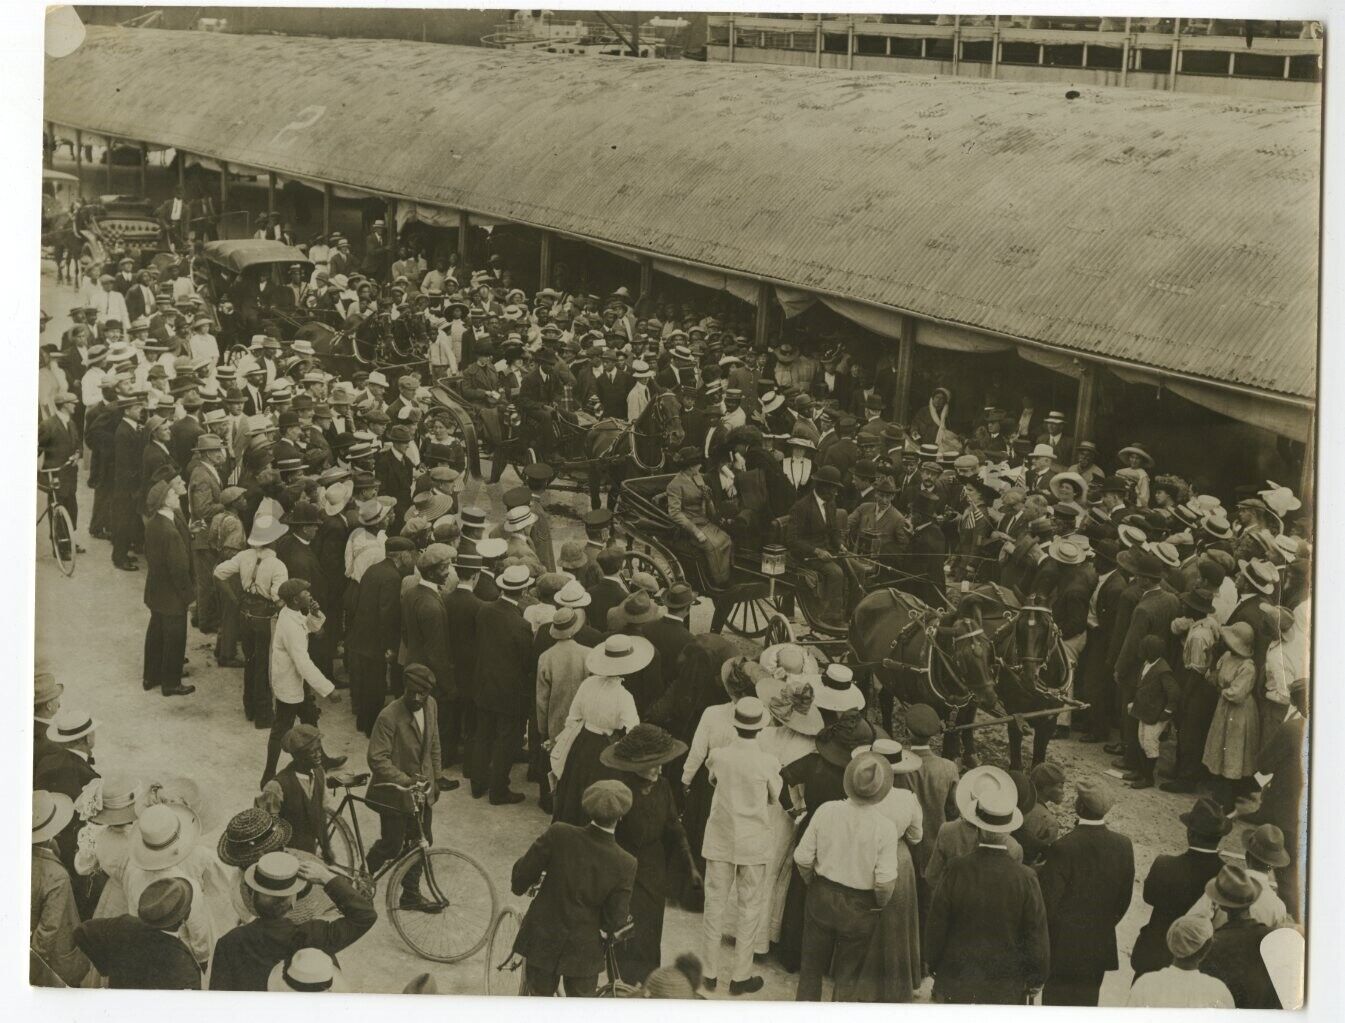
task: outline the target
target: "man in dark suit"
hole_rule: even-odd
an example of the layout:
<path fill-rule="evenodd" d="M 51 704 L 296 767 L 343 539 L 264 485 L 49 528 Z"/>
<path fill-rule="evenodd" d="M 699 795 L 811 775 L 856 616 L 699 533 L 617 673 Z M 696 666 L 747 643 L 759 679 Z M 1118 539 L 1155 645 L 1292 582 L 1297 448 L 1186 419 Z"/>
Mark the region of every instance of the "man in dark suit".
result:
<path fill-rule="evenodd" d="M 1050 953 L 1046 914 L 1036 873 L 1011 859 L 1004 837 L 1022 824 L 1022 813 L 1015 808 L 1016 788 L 1008 778 L 996 788 L 990 788 L 974 803 L 970 822 L 982 830 L 977 849 L 952 861 L 943 872 L 929 909 L 924 948 L 925 959 L 935 978 L 934 997 L 939 1002 L 969 1004 L 1025 1004 L 1049 977 Z"/>
<path fill-rule="evenodd" d="M 403 537 L 391 537 L 385 544 L 386 559 L 367 568 L 358 583 L 353 611 L 347 623 L 346 653 L 356 727 L 368 737 L 371 733 L 388 691 L 388 675 L 395 663 L 401 640 L 400 603 L 401 579 L 409 574 L 414 563 L 415 548 L 411 541 Z"/>
<path fill-rule="evenodd" d="M 56 713 L 60 710 L 63 687 L 49 671 L 35 671 L 33 751 L 33 766 L 35 774 L 37 766 L 44 756 L 56 748 L 56 744 L 47 738 L 47 731 Z"/>
<path fill-rule="evenodd" d="M 662 602 L 666 610 L 664 616 L 646 624 L 640 632 L 654 646 L 663 667 L 664 678 L 670 684 L 678 669 L 678 662 L 683 649 L 690 643 L 692 638 L 686 620 L 696 600 L 696 593 L 685 583 L 675 583 L 662 596 Z"/>
<path fill-rule="evenodd" d="M 1261 891 L 1261 885 L 1242 864 L 1224 865 L 1205 888 L 1205 893 L 1226 918 L 1215 930 L 1209 949 L 1200 965 L 1200 972 L 1223 982 L 1233 997 L 1237 1009 L 1282 1009 L 1262 951 L 1262 943 L 1271 928 L 1251 917 L 1250 912 Z"/>
<path fill-rule="evenodd" d="M 623 602 L 629 592 L 619 573 L 624 561 L 624 551 L 619 548 L 608 547 L 599 551 L 595 559 L 602 576 L 589 590 L 590 604 L 585 608 L 589 623 L 599 631 L 607 632 L 607 617 L 610 610 Z"/>
<path fill-rule="evenodd" d="M 42 469 L 55 471 L 56 498 L 69 514 L 73 525 L 78 528 L 77 476 L 82 444 L 79 429 L 72 416 L 78 400 L 73 393 L 64 392 L 55 397 L 56 412 L 41 423 L 38 433 L 38 448 Z"/>
<path fill-rule="evenodd" d="M 368 761 L 372 774 L 369 790 L 372 801 L 390 809 L 379 810 L 380 835 L 368 852 L 368 867 L 374 873 L 384 863 L 397 857 L 402 850 L 411 804 L 409 793 L 389 786 L 429 785 L 429 794 L 423 820 L 424 836 L 432 842 L 432 809 L 440 791 L 439 777 L 442 770 L 437 705 L 432 695 L 436 682 L 433 672 L 424 665 L 410 662 L 406 667 L 404 691 L 400 697 L 381 710 L 373 728 L 368 747 Z M 404 875 L 399 907 L 405 909 L 438 912 L 419 890 L 422 870 L 416 865 Z"/>
<path fill-rule="evenodd" d="M 835 504 L 842 482 L 840 471 L 833 466 L 825 466 L 813 473 L 813 491 L 796 500 L 790 512 L 786 533 L 786 542 L 790 555 L 801 565 L 818 574 L 818 594 L 821 604 L 820 617 L 833 624 L 841 624 L 844 619 L 845 574 L 835 556 L 843 552 L 839 512 Z"/>
<path fill-rule="evenodd" d="M 1302 856 L 1300 847 L 1301 807 L 1304 784 L 1303 748 L 1308 724 L 1308 684 L 1306 680 L 1295 680 L 1290 686 L 1291 707 L 1284 721 L 1272 728 L 1264 738 L 1256 763 L 1256 777 L 1262 788 L 1260 807 L 1253 817 L 1256 822 L 1274 825 L 1283 833 L 1291 861 L 1276 870 L 1279 894 L 1290 914 L 1301 920 L 1299 901 L 1299 868 Z"/>
<path fill-rule="evenodd" d="M 582 796 L 582 808 L 592 822 L 583 828 L 563 823 L 552 824 L 514 865 L 511 880 L 512 893 L 520 897 L 540 881 L 541 885 L 522 922 L 512 950 L 526 959 L 526 995 L 554 996 L 563 977 L 567 997 L 587 997 L 595 994 L 598 974 L 604 969 L 602 936 L 616 933 L 627 925 L 637 863 L 636 858 L 615 843 L 614 828 L 633 804 L 630 789 L 620 781 L 604 780 L 591 784 Z"/>
<path fill-rule="evenodd" d="M 214 517 L 224 509 L 221 499 L 227 453 L 224 442 L 220 437 L 207 433 L 200 436 L 193 448 L 187 470 L 188 523 L 191 536 L 191 549 L 196 587 L 196 623 L 203 633 L 218 630 L 221 614 L 213 577 L 213 569 L 217 559 L 209 544 L 209 527 Z"/>
<path fill-rule="evenodd" d="M 185 944 L 175 933 L 187 919 L 192 906 L 193 888 L 191 882 L 181 877 L 166 877 L 153 881 L 143 890 L 136 913 L 85 921 L 74 930 L 74 941 L 113 989 L 200 990 L 202 983 L 202 970 Z"/>
<path fill-rule="evenodd" d="M 257 918 L 226 933 L 217 943 L 211 963 L 210 990 L 266 991 L 271 972 L 301 949 L 317 948 L 333 956 L 363 936 L 378 919 L 372 904 L 346 877 L 337 874 L 316 858 L 302 861 L 286 851 L 266 854 L 244 871 L 244 881 L 251 890 Z M 297 894 L 311 884 L 320 885 L 339 911 L 340 920 L 317 919 L 298 924 L 287 918 Z"/>
<path fill-rule="evenodd" d="M 476 650 L 490 655 L 477 657 L 474 669 L 474 696 L 478 718 L 472 753 L 471 791 L 474 799 L 489 793 L 490 802 L 496 805 L 522 802 L 524 795 L 511 789 L 509 772 L 520 751 L 526 722 L 530 713 L 536 677 L 536 661 L 531 630 L 518 604 L 518 597 L 532 582 L 529 570 L 523 565 L 507 567 L 494 581 L 501 595 L 497 600 L 481 605 L 476 617 Z"/>
<path fill-rule="evenodd" d="M 136 571 L 139 567 L 131 553 L 142 542 L 143 534 L 140 500 L 143 450 L 145 445 L 144 432 L 140 424 L 145 407 L 143 394 L 136 394 L 119 400 L 122 410 L 122 418 L 115 430 L 112 473 L 113 485 L 111 520 L 113 538 L 112 547 L 112 560 L 115 567 L 127 571 Z"/>
<path fill-rule="evenodd" d="M 1138 550 L 1134 557 L 1135 575 L 1142 581 L 1143 589 L 1131 615 L 1115 661 L 1115 674 L 1123 713 L 1121 723 L 1124 740 L 1124 761 L 1116 764 L 1130 772 L 1138 772 L 1143 765 L 1143 754 L 1139 746 L 1138 719 L 1124 711 L 1133 702 L 1143 663 L 1140 645 L 1145 636 L 1152 635 L 1163 641 L 1165 651 L 1174 644 L 1171 622 L 1180 615 L 1181 604 L 1176 594 L 1162 585 L 1163 563 L 1148 551 Z"/>
<path fill-rule="evenodd" d="M 452 571 L 453 550 L 448 545 L 435 543 L 419 554 L 417 566 L 421 580 L 403 594 L 401 611 L 402 631 L 407 663 L 426 665 L 436 677 L 436 687 L 434 693 L 438 711 L 439 736 L 442 762 L 449 765 L 457 759 L 460 728 L 458 707 L 460 702 L 455 668 L 450 650 L 449 620 L 441 589 Z M 455 789 L 459 783 L 455 781 L 450 786 Z"/>
<path fill-rule="evenodd" d="M 856 423 L 855 419 L 847 414 L 838 414 L 835 433 L 824 435 L 819 445 L 816 463 L 819 467 L 832 466 L 838 469 L 844 480 L 849 481 L 853 470 L 860 457 L 859 447 L 854 438 Z"/>
<path fill-rule="evenodd" d="M 195 592 L 190 553 L 185 533 L 179 522 L 179 507 L 183 489 L 180 480 L 161 481 L 150 488 L 145 505 L 149 514 L 145 529 L 145 554 L 147 571 L 143 601 L 151 613 L 144 644 L 143 685 L 146 690 L 159 685 L 164 696 L 190 695 L 195 687 L 181 684 L 185 654 L 188 610 Z"/>
<path fill-rule="evenodd" d="M 201 435 L 206 432 L 198 417 L 203 402 L 199 395 L 193 390 L 188 392 L 182 397 L 181 402 L 186 414 L 171 424 L 170 428 L 169 451 L 175 464 L 181 468 L 185 468 L 191 459 L 196 444 Z"/>
<path fill-rule="evenodd" d="M 412 438 L 410 428 L 399 423 L 388 428 L 387 437 L 390 445 L 378 454 L 375 463 L 375 473 L 379 481 L 381 493 L 394 498 L 397 502 L 389 532 L 398 531 L 411 504 L 414 469 L 407 453 Z"/>
<path fill-rule="evenodd" d="M 524 378 L 516 400 L 537 450 L 539 460 L 546 461 L 554 448 L 556 438 L 552 412 L 555 406 L 564 399 L 565 385 L 556 370 L 556 357 L 554 352 L 547 348 L 537 352 L 537 364 L 535 369 Z"/>
<path fill-rule="evenodd" d="M 1129 907 L 1133 895 L 1134 858 L 1131 840 L 1107 828 L 1104 818 L 1115 800 L 1105 780 L 1086 778 L 1078 783 L 1075 807 L 1079 826 L 1049 847 L 1039 877 L 1050 939 L 1050 974 L 1043 990 L 1043 1005 L 1097 1005 L 1100 987 L 1105 973 L 1118 967 L 1116 927 Z"/>
<path fill-rule="evenodd" d="M 1092 705 L 1086 713 L 1084 742 L 1104 742 L 1109 739 L 1111 730 L 1117 723 L 1115 681 L 1111 663 L 1107 658 L 1115 626 L 1118 600 L 1131 579 L 1117 562 L 1117 543 L 1112 539 L 1099 539 L 1094 542 L 1101 582 L 1097 589 L 1094 607 L 1096 624 L 1090 622 L 1089 635 L 1079 666 L 1078 697 Z"/>
<path fill-rule="evenodd" d="M 1201 798 L 1180 819 L 1187 829 L 1188 850 L 1178 855 L 1161 855 L 1156 857 L 1145 880 L 1142 893 L 1145 902 L 1152 906 L 1150 918 L 1138 935 L 1131 956 L 1131 965 L 1136 976 L 1162 969 L 1173 961 L 1166 942 L 1167 930 L 1174 921 L 1187 913 L 1204 892 L 1206 884 L 1218 873 L 1222 863 L 1217 851 L 1220 840 L 1232 828 L 1222 808 L 1210 799 Z"/>
<path fill-rule="evenodd" d="M 604 351 L 603 356 L 604 360 L 602 368 L 595 376 L 594 387 L 602 406 L 604 416 L 622 420 L 626 418 L 627 409 L 626 398 L 631 386 L 632 381 L 626 373 L 618 368 L 619 356 L 617 352 L 609 349 Z"/>
<path fill-rule="evenodd" d="M 441 594 L 446 616 L 447 641 L 459 704 L 459 731 L 453 743 L 461 749 L 463 776 L 473 781 L 474 761 L 471 751 L 476 729 L 475 676 L 476 648 L 476 619 L 483 602 L 472 592 L 479 564 L 479 556 L 472 554 L 460 554 L 457 559 L 457 586 Z"/>

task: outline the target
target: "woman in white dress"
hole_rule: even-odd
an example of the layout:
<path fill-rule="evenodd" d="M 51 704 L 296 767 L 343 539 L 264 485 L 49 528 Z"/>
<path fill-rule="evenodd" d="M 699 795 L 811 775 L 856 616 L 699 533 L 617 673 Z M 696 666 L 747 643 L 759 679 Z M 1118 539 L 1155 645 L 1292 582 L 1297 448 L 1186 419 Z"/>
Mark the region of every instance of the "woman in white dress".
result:
<path fill-rule="evenodd" d="M 107 878 L 93 914 L 94 918 L 116 917 L 130 912 L 124 885 L 129 859 L 130 829 L 137 819 L 140 784 L 127 775 L 113 775 L 106 778 L 95 778 L 87 784 L 74 805 L 76 813 L 87 822 L 78 834 L 74 865 L 77 873 L 87 877 L 101 871 Z"/>

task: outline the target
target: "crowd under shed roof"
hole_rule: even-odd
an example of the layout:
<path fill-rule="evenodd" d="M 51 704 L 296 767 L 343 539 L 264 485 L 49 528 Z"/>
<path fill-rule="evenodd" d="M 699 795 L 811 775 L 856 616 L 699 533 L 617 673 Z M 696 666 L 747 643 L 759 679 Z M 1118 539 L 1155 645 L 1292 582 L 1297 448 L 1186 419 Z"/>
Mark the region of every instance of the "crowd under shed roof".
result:
<path fill-rule="evenodd" d="M 820 292 L 1052 348 L 1238 387 L 1298 403 L 1316 397 L 1320 111 L 1317 104 L 1092 88 L 1069 100 L 1063 86 L 794 68 L 521 53 L 400 41 L 338 40 L 91 27 L 76 54 L 46 62 L 46 119 L 62 126 L 170 146 L 227 162 L 467 211 Z"/>

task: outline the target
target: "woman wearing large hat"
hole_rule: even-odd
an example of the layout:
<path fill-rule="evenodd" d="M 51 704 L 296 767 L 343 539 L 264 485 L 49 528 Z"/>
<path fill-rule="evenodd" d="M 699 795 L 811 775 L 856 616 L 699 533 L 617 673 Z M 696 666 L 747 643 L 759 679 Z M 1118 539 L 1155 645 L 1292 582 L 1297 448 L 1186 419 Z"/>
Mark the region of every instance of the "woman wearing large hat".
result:
<path fill-rule="evenodd" d="M 107 878 L 92 917 L 97 918 L 116 917 L 129 911 L 125 888 L 125 877 L 130 858 L 130 832 L 143 803 L 145 793 L 139 783 L 128 775 L 114 774 L 104 778 L 95 778 L 87 784 L 74 804 L 76 812 L 85 823 L 74 862 L 77 872 L 85 876 L 100 872 Z"/>
<path fill-rule="evenodd" d="M 665 489 L 669 517 L 684 531 L 701 551 L 705 561 L 709 582 L 720 586 L 727 585 L 731 574 L 733 553 L 732 538 L 714 521 L 719 518 L 713 495 L 701 471 L 706 456 L 698 445 L 688 445 L 677 453 L 675 463 L 678 471 Z"/>
<path fill-rule="evenodd" d="M 697 880 L 700 875 L 688 845 L 670 783 L 662 768 L 687 752 L 688 746 L 657 726 L 643 722 L 603 750 L 600 759 L 609 777 L 622 782 L 632 791 L 633 805 L 617 825 L 616 838 L 619 845 L 636 857 L 637 867 L 629 911 L 635 928 L 617 948 L 617 957 L 623 981 L 639 983 L 662 962 L 661 948 L 665 905 L 670 893 L 669 872 L 674 860 Z"/>
<path fill-rule="evenodd" d="M 605 776 L 600 756 L 613 737 L 633 729 L 639 722 L 634 699 L 622 683 L 625 678 L 638 672 L 652 661 L 654 654 L 652 644 L 642 637 L 615 634 L 587 655 L 585 667 L 590 674 L 576 690 L 564 728 L 551 752 L 552 772 L 558 777 L 554 797 L 554 821 L 583 827 L 589 820 L 582 807 L 583 793 L 591 783 Z"/>
<path fill-rule="evenodd" d="M 1253 693 L 1257 675 L 1253 654 L 1254 636 L 1253 627 L 1244 621 L 1220 628 L 1221 637 L 1227 647 L 1209 676 L 1219 693 L 1219 700 L 1206 738 L 1203 763 L 1213 777 L 1212 794 L 1227 810 L 1232 810 L 1238 797 L 1247 793 L 1255 786 L 1252 780 L 1261 737 L 1259 713 Z"/>

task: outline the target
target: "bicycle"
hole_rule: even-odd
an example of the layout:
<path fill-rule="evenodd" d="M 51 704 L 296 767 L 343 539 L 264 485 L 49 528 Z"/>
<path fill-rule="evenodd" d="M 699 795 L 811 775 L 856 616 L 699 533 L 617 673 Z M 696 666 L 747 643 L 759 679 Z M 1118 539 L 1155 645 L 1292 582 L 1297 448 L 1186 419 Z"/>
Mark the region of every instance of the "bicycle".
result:
<path fill-rule="evenodd" d="M 74 525 L 67 510 L 59 502 L 57 495 L 60 485 L 60 477 L 63 467 L 39 469 L 38 490 L 46 495 L 46 506 L 35 522 L 39 527 L 45 518 L 48 522 L 49 540 L 53 555 L 61 572 L 68 577 L 73 575 L 77 550 Z"/>
<path fill-rule="evenodd" d="M 339 774 L 326 778 L 329 790 L 344 789 L 344 796 L 336 809 L 324 808 L 324 858 L 332 868 L 348 877 L 371 898 L 381 877 L 389 875 L 385 896 L 387 913 L 401 939 L 420 957 L 443 963 L 458 962 L 476 953 L 486 944 L 499 906 L 494 886 L 483 867 L 467 854 L 449 847 L 430 846 L 423 819 L 430 804 L 430 782 L 418 782 L 408 786 L 379 782 L 377 786 L 408 793 L 412 804 L 410 811 L 355 794 L 351 789 L 369 782 L 369 772 L 352 775 Z M 377 811 L 399 813 L 410 818 L 402 851 L 371 874 L 354 805 L 359 802 Z M 422 876 L 414 889 L 427 903 L 419 908 L 402 908 L 403 882 L 410 871 L 419 867 Z"/>
<path fill-rule="evenodd" d="M 514 952 L 514 945 L 522 918 L 514 907 L 505 907 L 497 916 L 491 929 L 484 967 L 486 995 L 526 995 L 526 957 Z M 634 929 L 634 920 L 628 919 L 624 925 L 615 932 L 602 934 L 606 976 L 606 981 L 595 991 L 595 996 L 601 998 L 620 998 L 637 997 L 640 987 L 623 982 L 614 950 Z M 543 878 L 528 890 L 528 897 L 535 897 L 545 877 L 543 873 Z M 563 984 L 557 988 L 557 995 L 563 995 Z"/>

